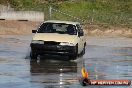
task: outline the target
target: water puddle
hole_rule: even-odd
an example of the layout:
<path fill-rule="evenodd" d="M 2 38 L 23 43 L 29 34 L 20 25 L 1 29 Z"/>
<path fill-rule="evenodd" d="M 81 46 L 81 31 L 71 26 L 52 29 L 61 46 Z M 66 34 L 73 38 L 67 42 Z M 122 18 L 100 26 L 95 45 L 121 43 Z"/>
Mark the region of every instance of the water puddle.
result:
<path fill-rule="evenodd" d="M 17 36 L 19 35 L 13 36 L 7 36 L 1 35 L 0 38 L 1 43 L 0 44 L 0 79 L 1 79 L 0 83 L 0 87 L 3 88 L 11 88 L 9 87 L 16 88 L 84 88 L 79 84 L 78 80 L 80 76 L 81 78 L 81 69 L 84 65 L 85 69 L 89 72 L 89 78 L 92 79 L 128 79 L 132 81 L 132 39 L 116 38 L 102 38 L 104 39 L 93 37 L 89 38 L 87 42 L 86 53 L 83 57 L 78 57 L 77 60 L 73 61 L 67 61 L 62 59 L 66 59 L 66 57 L 59 57 L 45 56 L 40 58 L 36 61 L 34 61 L 30 60 L 29 55 L 28 55 L 30 51 L 29 46 L 31 39 L 31 35 L 23 36 Z M 132 86 L 106 86 L 91 86 L 87 88 L 131 88 Z"/>

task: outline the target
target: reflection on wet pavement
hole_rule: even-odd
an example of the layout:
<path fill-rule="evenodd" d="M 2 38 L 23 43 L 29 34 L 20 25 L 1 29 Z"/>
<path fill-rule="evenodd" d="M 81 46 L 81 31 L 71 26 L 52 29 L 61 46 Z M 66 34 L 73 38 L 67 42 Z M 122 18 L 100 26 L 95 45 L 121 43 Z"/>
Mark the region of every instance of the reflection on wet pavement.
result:
<path fill-rule="evenodd" d="M 89 73 L 89 78 L 92 79 L 128 79 L 132 81 L 132 48 L 131 43 L 132 45 L 132 39 L 126 38 L 104 38 L 104 39 L 93 37 L 89 38 L 87 44 L 86 50 L 86 54 L 82 57 L 78 57 L 76 61 L 72 61 L 54 60 L 57 59 L 63 59 L 66 57 L 60 57 L 44 56 L 36 61 L 30 61 L 30 59 L 28 55 L 30 50 L 29 46 L 31 39 L 31 35 L 21 36 L 15 35 L 17 36 L 7 36 L 1 35 L 0 38 L 1 43 L 0 44 L 0 88 L 84 88 L 79 84 L 78 80 L 81 75 L 80 71 L 82 66 L 85 66 Z M 89 86 L 86 88 L 132 88 L 132 84 L 131 86 L 101 86 Z"/>
<path fill-rule="evenodd" d="M 31 61 L 30 64 L 31 65 L 30 68 L 31 75 L 35 77 L 32 78 L 32 82 L 39 82 L 47 84 L 48 83 L 53 85 L 54 84 L 63 85 L 76 84 L 78 82 L 77 73 L 77 62 L 68 61 L 64 61 L 48 60 L 39 60 L 41 61 L 36 62 L 38 61 Z"/>
<path fill-rule="evenodd" d="M 76 62 L 64 61 L 60 61 L 46 60 L 40 60 L 39 62 L 35 61 L 30 61 L 31 70 L 30 68 L 32 74 L 33 73 L 39 73 L 37 74 L 42 73 L 46 73 L 44 74 L 49 73 L 56 73 L 54 74 L 58 73 L 62 73 L 60 72 L 65 73 L 71 72 L 76 73 L 77 73 L 77 63 Z"/>

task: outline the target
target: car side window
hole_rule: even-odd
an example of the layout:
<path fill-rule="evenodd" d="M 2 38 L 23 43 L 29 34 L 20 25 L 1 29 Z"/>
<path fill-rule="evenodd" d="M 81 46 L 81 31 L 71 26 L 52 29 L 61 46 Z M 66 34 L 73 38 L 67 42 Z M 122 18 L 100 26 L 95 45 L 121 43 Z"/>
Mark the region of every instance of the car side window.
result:
<path fill-rule="evenodd" d="M 75 25 L 77 26 L 78 33 L 82 33 L 83 34 L 84 33 L 83 30 L 79 24 Z M 82 34 L 82 36 L 83 36 L 83 35 Z"/>
<path fill-rule="evenodd" d="M 78 31 L 83 31 L 80 25 L 79 24 L 75 25 L 77 26 Z"/>

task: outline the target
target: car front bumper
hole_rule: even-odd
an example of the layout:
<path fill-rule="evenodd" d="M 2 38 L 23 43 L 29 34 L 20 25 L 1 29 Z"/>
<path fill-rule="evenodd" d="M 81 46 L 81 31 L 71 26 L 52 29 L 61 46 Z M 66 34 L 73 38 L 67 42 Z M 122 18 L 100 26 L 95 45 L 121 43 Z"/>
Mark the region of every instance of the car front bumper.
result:
<path fill-rule="evenodd" d="M 71 55 L 69 56 L 74 55 L 76 54 L 76 47 L 74 46 L 69 46 L 55 45 L 51 45 L 37 44 L 31 43 L 30 45 L 32 53 L 34 53 L 38 55 L 48 54 L 57 55 Z"/>

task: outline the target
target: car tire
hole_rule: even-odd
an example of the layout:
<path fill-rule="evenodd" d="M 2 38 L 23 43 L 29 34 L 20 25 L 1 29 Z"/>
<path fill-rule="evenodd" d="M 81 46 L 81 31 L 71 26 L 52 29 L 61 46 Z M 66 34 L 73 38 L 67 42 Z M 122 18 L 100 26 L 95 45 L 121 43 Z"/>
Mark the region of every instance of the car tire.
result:
<path fill-rule="evenodd" d="M 30 55 L 31 60 L 37 60 L 37 56 L 36 53 L 32 53 L 32 52 L 31 50 Z"/>
<path fill-rule="evenodd" d="M 82 52 L 82 55 L 86 54 L 85 53 L 85 45 Z"/>
<path fill-rule="evenodd" d="M 86 43 L 84 43 L 84 47 L 81 53 L 81 55 L 84 55 L 86 50 Z"/>

